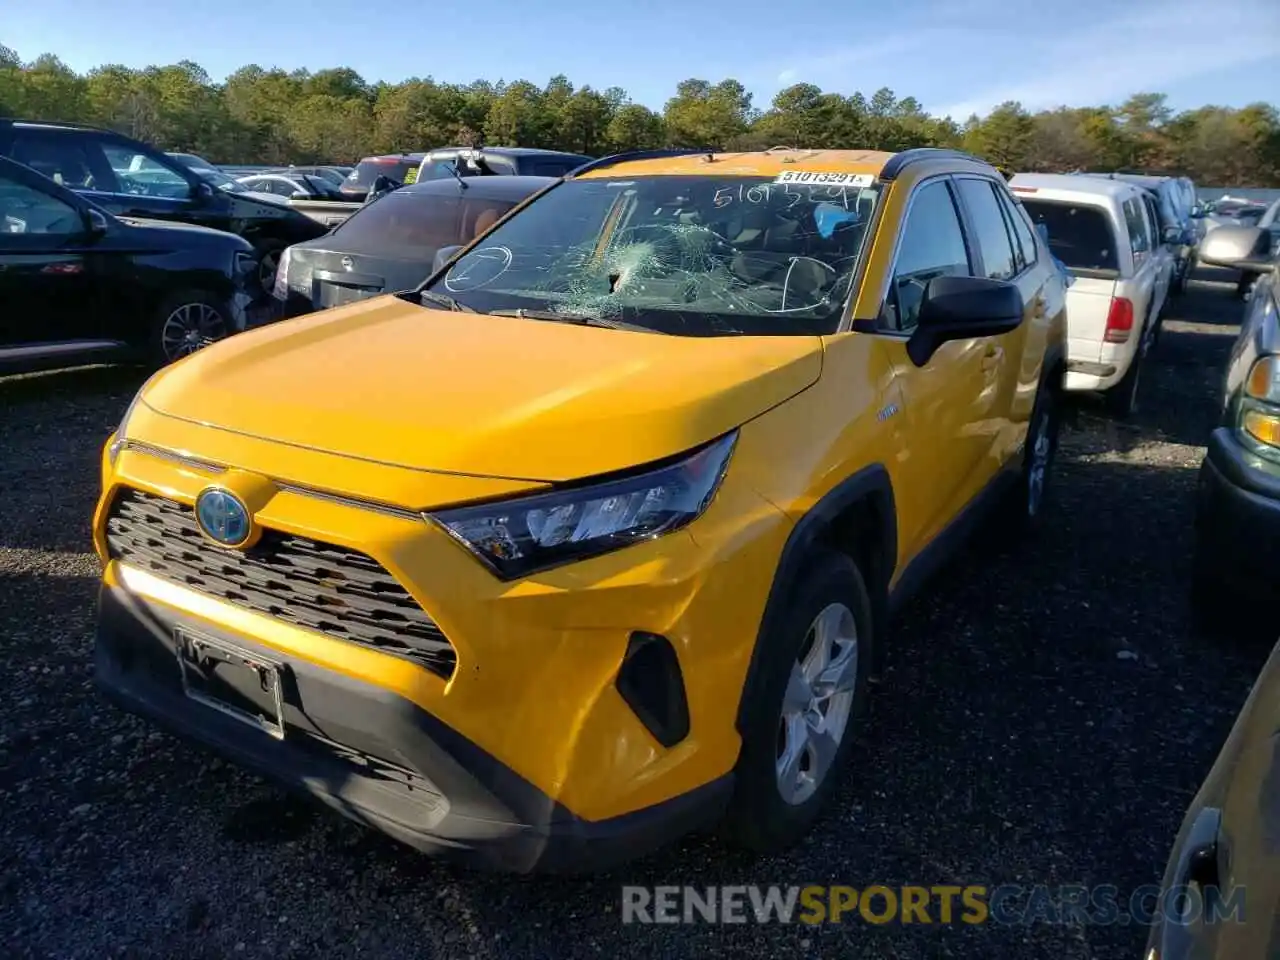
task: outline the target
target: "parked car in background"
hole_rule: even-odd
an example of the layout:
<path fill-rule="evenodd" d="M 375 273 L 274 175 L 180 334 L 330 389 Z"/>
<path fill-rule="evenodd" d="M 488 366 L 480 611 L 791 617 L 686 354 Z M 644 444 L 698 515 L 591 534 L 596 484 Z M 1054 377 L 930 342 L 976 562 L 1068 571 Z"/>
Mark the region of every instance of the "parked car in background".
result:
<path fill-rule="evenodd" d="M 554 181 L 547 177 L 492 177 L 461 184 L 454 178 L 410 184 L 362 208 L 325 237 L 292 246 L 283 253 L 273 292 L 283 316 L 292 316 L 418 285 L 431 272 L 436 254 L 442 248 L 464 245 L 486 230 L 518 203 Z"/>
<path fill-rule="evenodd" d="M 322 178 L 331 184 L 335 189 L 341 186 L 354 168 L 349 166 L 324 165 L 318 166 L 304 166 L 290 165 L 271 172 L 280 172 L 288 175 L 299 174 Z"/>
<path fill-rule="evenodd" d="M 245 328 L 250 299 L 249 282 L 256 261 L 250 244 L 233 234 L 181 224 L 114 217 L 83 197 L 27 167 L 0 156 L 0 372 L 12 373 L 92 362 L 144 359 L 160 365 Z"/>
<path fill-rule="evenodd" d="M 1210 619 L 1225 604 L 1269 599 L 1274 593 L 1273 562 L 1280 561 L 1280 262 L 1270 251 L 1270 237 L 1258 227 L 1221 227 L 1206 238 L 1205 261 L 1236 269 L 1256 279 L 1228 364 L 1219 424 L 1210 436 L 1200 475 L 1197 505 L 1194 573 L 1196 606 Z M 1233 259 L 1228 253 L 1227 242 L 1238 252 Z"/>
<path fill-rule="evenodd" d="M 1222 225 L 1207 235 L 1201 246 L 1200 261 L 1207 266 L 1229 269 L 1237 272 L 1237 297 L 1248 300 L 1260 277 L 1269 272 L 1269 265 L 1280 251 L 1276 236 L 1276 227 Z"/>
<path fill-rule="evenodd" d="M 1174 270 L 1169 293 L 1177 295 L 1182 293 L 1196 258 L 1196 249 L 1201 233 L 1193 215 L 1195 207 L 1194 185 L 1186 178 L 1118 173 L 1104 174 L 1088 174 L 1133 183 L 1147 190 L 1155 203 L 1159 242 L 1170 247 L 1174 258 Z"/>
<path fill-rule="evenodd" d="M 417 181 L 436 179 L 493 175 L 521 175 L 559 177 L 592 160 L 589 156 L 558 151 L 532 148 L 504 147 L 468 148 L 460 147 L 445 147 L 429 151 L 422 159 L 416 177 Z"/>
<path fill-rule="evenodd" d="M 0 120 L 0 156 L 7 156 L 84 195 L 99 206 L 117 215 L 181 221 L 238 233 L 250 242 L 258 258 L 254 276 L 263 294 L 271 289 L 278 255 L 286 246 L 322 235 L 327 228 L 283 203 L 264 200 L 240 187 L 223 189 L 187 166 L 148 145 L 116 132 L 82 125 L 28 121 Z"/>
<path fill-rule="evenodd" d="M 339 186 L 320 176 L 294 172 L 270 172 L 261 174 L 252 174 L 238 178 L 238 182 L 246 188 L 257 193 L 268 194 L 283 200 L 340 200 L 342 196 L 340 192 Z"/>
<path fill-rule="evenodd" d="M 840 790 L 891 617 L 972 529 L 1022 530 L 1041 522 L 1059 422 L 1065 310 L 1060 276 L 996 169 L 954 150 L 769 151 L 708 164 L 702 151 L 647 151 L 604 159 L 552 184 L 476 239 L 418 289 L 356 302 L 221 342 L 145 384 L 105 448 L 93 539 L 103 567 L 96 644 L 96 681 L 117 702 L 419 848 L 516 870 L 608 867 L 717 820 L 737 845 L 770 854 L 798 844 Z M 352 218 L 411 200 L 406 186 Z"/>
<path fill-rule="evenodd" d="M 343 198 L 349 201 L 362 202 L 367 196 L 375 181 L 380 177 L 385 177 L 400 184 L 412 182 L 416 178 L 419 165 L 425 154 L 421 153 L 405 153 L 375 156 L 362 159 L 350 172 L 340 188 Z"/>
<path fill-rule="evenodd" d="M 1009 185 L 1035 223 L 1046 226 L 1051 249 L 1076 279 L 1067 292 L 1068 339 L 1066 388 L 1071 391 L 1103 391 L 1109 406 L 1118 416 L 1128 416 L 1136 409 L 1142 362 L 1158 337 L 1160 319 L 1173 274 L 1173 253 L 1161 242 L 1153 202 L 1139 185 L 1106 178 L 1076 175 L 1016 174 Z"/>
<path fill-rule="evenodd" d="M 1262 669 L 1217 758 L 1186 813 L 1168 861 L 1160 888 L 1167 891 L 1188 890 L 1188 909 L 1175 915 L 1173 896 L 1148 935 L 1146 960 L 1274 960 L 1280 953 L 1280 644 L 1276 644 Z"/>
<path fill-rule="evenodd" d="M 212 172 L 216 173 L 220 172 L 218 167 L 198 155 L 189 153 L 173 152 L 167 152 L 167 155 L 175 160 L 200 173 Z"/>

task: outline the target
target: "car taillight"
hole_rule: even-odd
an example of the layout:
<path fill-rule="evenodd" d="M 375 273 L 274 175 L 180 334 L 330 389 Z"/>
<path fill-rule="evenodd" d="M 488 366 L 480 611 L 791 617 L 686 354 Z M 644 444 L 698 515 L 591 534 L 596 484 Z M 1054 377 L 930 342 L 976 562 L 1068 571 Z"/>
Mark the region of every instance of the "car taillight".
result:
<path fill-rule="evenodd" d="M 1134 311 L 1132 301 L 1122 297 L 1116 297 L 1112 300 L 1105 327 L 1104 341 L 1108 343 L 1126 343 L 1132 334 L 1134 319 Z"/>

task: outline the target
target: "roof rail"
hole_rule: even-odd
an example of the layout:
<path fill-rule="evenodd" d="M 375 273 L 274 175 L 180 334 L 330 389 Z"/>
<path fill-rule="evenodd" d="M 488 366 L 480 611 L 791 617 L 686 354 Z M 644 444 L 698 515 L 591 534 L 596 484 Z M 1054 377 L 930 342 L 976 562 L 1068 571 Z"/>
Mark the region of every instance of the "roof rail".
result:
<path fill-rule="evenodd" d="M 120 135 L 118 131 L 97 125 L 70 121 L 48 120 L 33 119 L 17 117 L 0 116 L 0 124 L 26 124 L 36 126 L 56 127 L 86 130 Z"/>
<path fill-rule="evenodd" d="M 878 179 L 882 181 L 890 181 L 895 179 L 908 164 L 936 158 L 959 159 L 980 163 L 990 166 L 988 162 L 972 154 L 959 150 L 947 148 L 921 147 L 908 149 L 895 154 L 886 162 L 879 175 Z"/>
<path fill-rule="evenodd" d="M 565 178 L 572 178 L 587 172 L 612 166 L 625 162 L 652 159 L 657 159 L 704 154 L 711 154 L 715 152 L 707 148 L 674 148 L 672 149 L 656 149 L 629 151 L 598 158 L 588 162 L 566 173 Z"/>

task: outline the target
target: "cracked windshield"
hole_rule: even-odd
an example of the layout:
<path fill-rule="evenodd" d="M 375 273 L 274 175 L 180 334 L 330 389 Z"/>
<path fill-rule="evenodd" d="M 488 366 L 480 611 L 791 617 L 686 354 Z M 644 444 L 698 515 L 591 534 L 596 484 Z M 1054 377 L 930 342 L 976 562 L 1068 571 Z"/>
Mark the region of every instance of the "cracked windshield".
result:
<path fill-rule="evenodd" d="M 869 176 L 835 175 L 830 183 L 797 182 L 791 177 L 669 176 L 626 179 L 582 178 L 556 187 L 491 234 L 481 246 L 462 257 L 429 289 L 455 299 L 462 309 L 685 335 L 773 335 L 829 333 L 837 328 L 880 191 Z"/>

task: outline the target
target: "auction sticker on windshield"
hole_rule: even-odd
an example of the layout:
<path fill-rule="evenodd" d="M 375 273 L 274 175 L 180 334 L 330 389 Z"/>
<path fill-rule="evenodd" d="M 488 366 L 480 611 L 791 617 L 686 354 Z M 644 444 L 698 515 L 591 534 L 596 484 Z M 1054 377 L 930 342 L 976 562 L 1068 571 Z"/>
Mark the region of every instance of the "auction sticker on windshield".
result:
<path fill-rule="evenodd" d="M 869 187 L 874 181 L 874 176 L 870 174 L 862 174 L 793 170 L 788 170 L 780 173 L 774 182 L 780 184 L 807 184 L 833 186 L 847 186 L 859 188 Z"/>

